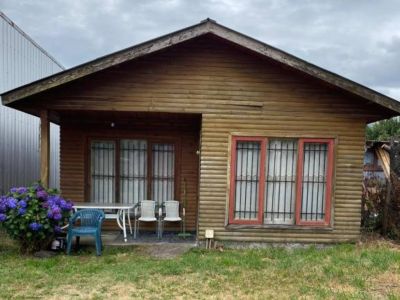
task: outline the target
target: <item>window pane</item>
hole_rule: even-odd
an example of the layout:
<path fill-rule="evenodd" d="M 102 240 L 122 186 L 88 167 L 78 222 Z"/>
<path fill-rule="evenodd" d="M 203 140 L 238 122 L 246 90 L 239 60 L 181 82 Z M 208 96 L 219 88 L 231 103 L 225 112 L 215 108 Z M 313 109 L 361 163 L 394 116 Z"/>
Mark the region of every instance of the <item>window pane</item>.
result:
<path fill-rule="evenodd" d="M 258 192 L 260 173 L 259 175 L 260 164 L 261 144 L 260 142 L 238 141 L 236 145 L 236 162 L 235 197 L 234 218 L 244 220 L 256 220 L 258 217 Z"/>
<path fill-rule="evenodd" d="M 304 154 L 303 159 L 304 162 L 302 178 L 302 187 L 301 208 L 300 217 L 302 221 L 323 221 L 325 218 L 325 201 L 327 177 L 327 170 L 328 164 L 327 160 L 328 156 L 328 144 L 322 143 L 306 142 L 304 145 Z"/>
<path fill-rule="evenodd" d="M 152 199 L 160 204 L 167 200 L 174 200 L 174 192 L 175 170 L 174 166 L 175 164 L 175 150 L 173 144 L 163 144 L 160 143 L 152 145 Z"/>
<path fill-rule="evenodd" d="M 264 222 L 267 224 L 294 224 L 295 216 L 296 176 L 297 150 L 297 142 L 293 140 L 270 140 L 268 148 L 267 159 L 267 172 L 265 190 L 265 200 L 266 202 L 265 207 Z"/>
<path fill-rule="evenodd" d="M 138 202 L 147 198 L 147 142 L 144 140 L 121 140 L 120 147 L 120 202 L 126 204 L 133 204 Z"/>
<path fill-rule="evenodd" d="M 91 144 L 91 201 L 97 203 L 115 203 L 115 143 L 112 141 L 93 141 Z"/>

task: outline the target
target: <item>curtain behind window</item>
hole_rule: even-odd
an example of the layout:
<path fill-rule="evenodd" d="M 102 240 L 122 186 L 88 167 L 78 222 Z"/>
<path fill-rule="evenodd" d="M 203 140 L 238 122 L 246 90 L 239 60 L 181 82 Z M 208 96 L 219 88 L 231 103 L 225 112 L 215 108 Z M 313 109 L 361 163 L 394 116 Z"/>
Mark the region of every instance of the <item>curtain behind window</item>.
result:
<path fill-rule="evenodd" d="M 294 224 L 295 216 L 296 180 L 297 150 L 297 140 L 276 140 L 270 140 L 268 147 L 267 160 L 267 172 L 265 189 L 266 187 L 265 224 Z"/>
<path fill-rule="evenodd" d="M 126 204 L 134 204 L 142 200 L 147 200 L 147 142 L 144 140 L 121 140 L 120 147 L 120 202 Z"/>
<path fill-rule="evenodd" d="M 152 200 L 154 200 L 161 205 L 164 201 L 170 200 L 174 200 L 174 196 L 175 166 L 175 148 L 173 144 L 156 143 L 152 145 Z"/>
<path fill-rule="evenodd" d="M 91 144 L 91 201 L 95 203 L 110 204 L 115 202 L 115 142 L 111 141 L 93 141 Z"/>
<path fill-rule="evenodd" d="M 325 217 L 325 201 L 327 177 L 328 157 L 328 144 L 324 143 L 304 143 L 304 164 L 302 178 L 301 219 L 307 221 L 322 221 Z"/>

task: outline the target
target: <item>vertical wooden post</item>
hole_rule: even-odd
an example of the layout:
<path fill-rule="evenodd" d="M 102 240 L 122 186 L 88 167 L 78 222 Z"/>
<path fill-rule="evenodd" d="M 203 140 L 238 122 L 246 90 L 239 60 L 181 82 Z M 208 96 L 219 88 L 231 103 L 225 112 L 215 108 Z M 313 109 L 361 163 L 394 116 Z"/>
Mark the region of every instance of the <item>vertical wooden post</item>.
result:
<path fill-rule="evenodd" d="M 50 127 L 48 117 L 48 111 L 43 109 L 40 113 L 40 178 L 42 183 L 45 187 L 49 187 L 49 181 L 50 159 Z"/>
<path fill-rule="evenodd" d="M 389 206 L 391 202 L 391 178 L 391 174 L 389 174 L 389 176 L 386 180 L 386 195 L 384 203 L 384 206 L 382 214 L 383 218 L 382 219 L 382 233 L 385 237 L 386 235 L 388 230 L 389 212 Z"/>

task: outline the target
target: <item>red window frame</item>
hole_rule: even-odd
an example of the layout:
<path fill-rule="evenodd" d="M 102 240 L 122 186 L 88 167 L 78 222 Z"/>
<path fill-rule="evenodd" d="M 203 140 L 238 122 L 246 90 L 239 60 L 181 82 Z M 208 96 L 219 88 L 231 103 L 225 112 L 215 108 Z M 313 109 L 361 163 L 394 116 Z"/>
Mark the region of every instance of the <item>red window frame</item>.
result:
<path fill-rule="evenodd" d="M 324 227 L 329 226 L 331 222 L 331 206 L 334 154 L 334 139 L 316 138 L 298 138 L 298 145 L 297 169 L 296 178 L 296 188 L 295 211 L 295 221 L 294 225 Z M 230 182 L 228 224 L 256 225 L 262 225 L 264 221 L 265 184 L 266 168 L 266 161 L 267 155 L 266 146 L 269 138 L 256 136 L 233 136 L 231 140 Z M 257 219 L 253 220 L 234 219 L 236 180 L 236 160 L 237 156 L 236 149 L 238 141 L 248 141 L 261 143 L 260 172 L 258 196 L 258 204 L 259 209 Z M 325 218 L 321 221 L 307 221 L 301 220 L 302 183 L 304 163 L 304 143 L 323 143 L 328 145 L 327 160 L 325 204 Z"/>
<path fill-rule="evenodd" d="M 298 153 L 297 176 L 297 180 L 296 201 L 295 210 L 296 220 L 295 218 L 296 225 L 315 226 L 329 226 L 331 221 L 331 207 L 332 185 L 333 172 L 334 150 L 334 139 L 321 139 L 307 138 L 303 138 L 298 140 Z M 321 221 L 305 221 L 301 219 L 302 183 L 303 178 L 304 158 L 304 143 L 323 143 L 328 145 L 327 158 L 326 182 L 325 203 L 325 219 Z"/>
<path fill-rule="evenodd" d="M 229 205 L 229 224 L 237 224 L 260 225 L 263 223 L 264 205 L 265 173 L 266 149 L 267 138 L 262 137 L 250 136 L 246 137 L 240 136 L 233 136 L 231 142 L 231 159 L 230 182 Z M 260 162 L 258 194 L 258 215 L 256 220 L 251 220 L 235 219 L 234 213 L 235 205 L 236 177 L 236 172 L 237 168 L 236 163 L 237 154 L 236 150 L 237 146 L 237 142 L 241 142 L 240 141 L 261 142 Z"/>

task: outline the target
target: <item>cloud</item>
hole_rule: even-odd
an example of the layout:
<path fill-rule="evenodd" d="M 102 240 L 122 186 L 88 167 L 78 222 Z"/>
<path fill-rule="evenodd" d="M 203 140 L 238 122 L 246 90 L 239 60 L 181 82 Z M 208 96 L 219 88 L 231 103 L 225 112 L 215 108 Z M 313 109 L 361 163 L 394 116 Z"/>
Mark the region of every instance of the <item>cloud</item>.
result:
<path fill-rule="evenodd" d="M 155 0 L 141 1 L 119 0 L 43 0 L 39 1 L 21 0 L 1 0 L 2 10 L 25 31 L 63 64 L 70 67 L 109 53 L 191 25 L 209 17 L 224 25 L 286 51 L 306 60 L 396 98 L 400 99 L 400 6 L 397 0 L 366 1 L 362 0 L 305 0 L 301 1 L 287 0 L 252 0 L 248 1 L 218 0 L 193 1 L 189 0 Z"/>

